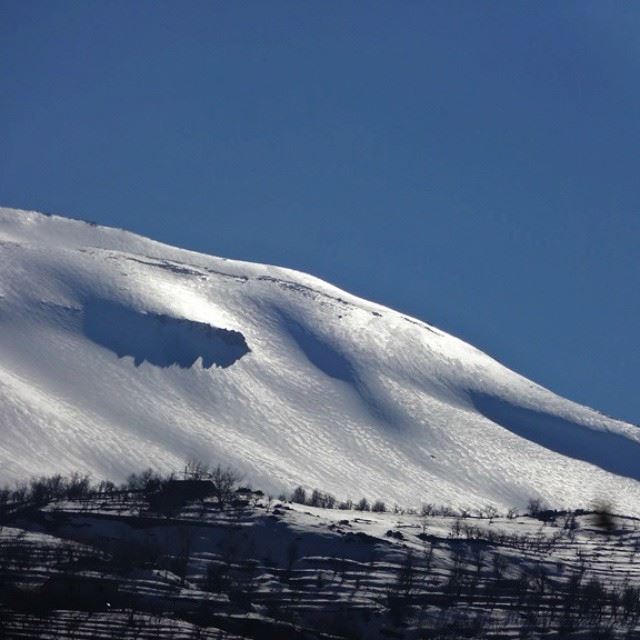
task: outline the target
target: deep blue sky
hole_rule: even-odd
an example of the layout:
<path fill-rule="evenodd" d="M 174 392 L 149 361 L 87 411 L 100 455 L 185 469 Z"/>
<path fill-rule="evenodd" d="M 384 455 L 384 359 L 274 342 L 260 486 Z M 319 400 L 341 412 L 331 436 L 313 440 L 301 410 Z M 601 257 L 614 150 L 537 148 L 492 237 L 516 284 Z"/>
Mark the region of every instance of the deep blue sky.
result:
<path fill-rule="evenodd" d="M 418 316 L 477 345 L 511 367 L 558 392 L 613 415 L 640 423 L 638 328 L 640 324 L 640 4 L 602 1 L 466 2 L 176 2 L 47 2 L 2 0 L 0 12 L 0 204 L 63 214 L 130 229 L 169 243 L 228 257 L 280 264 L 313 273 L 355 293 Z"/>

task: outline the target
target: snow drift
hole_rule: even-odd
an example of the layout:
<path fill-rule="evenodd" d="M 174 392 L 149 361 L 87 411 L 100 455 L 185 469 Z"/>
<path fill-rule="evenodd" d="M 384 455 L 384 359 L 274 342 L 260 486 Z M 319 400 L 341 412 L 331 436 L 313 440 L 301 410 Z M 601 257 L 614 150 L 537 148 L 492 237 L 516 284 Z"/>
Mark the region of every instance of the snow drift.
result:
<path fill-rule="evenodd" d="M 640 514 L 640 429 L 566 400 L 511 371 L 477 349 L 425 323 L 351 295 L 309 275 L 277 267 L 233 261 L 177 249 L 126 232 L 54 216 L 0 208 L 0 480 L 9 481 L 34 474 L 87 470 L 97 476 L 121 477 L 144 466 L 178 470 L 192 456 L 237 466 L 255 484 L 277 492 L 299 483 L 357 499 L 361 495 L 412 506 L 424 501 L 457 505 L 519 506 L 538 496 L 555 505 L 583 506 L 595 499 L 612 499 L 620 510 Z"/>

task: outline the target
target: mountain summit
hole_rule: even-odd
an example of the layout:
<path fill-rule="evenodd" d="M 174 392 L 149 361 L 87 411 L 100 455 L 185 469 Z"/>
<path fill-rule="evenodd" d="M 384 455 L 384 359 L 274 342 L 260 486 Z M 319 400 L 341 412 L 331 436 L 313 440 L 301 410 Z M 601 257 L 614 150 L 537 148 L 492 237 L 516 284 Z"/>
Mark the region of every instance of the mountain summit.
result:
<path fill-rule="evenodd" d="M 612 500 L 624 512 L 640 515 L 640 428 L 607 417 L 562 398 L 510 370 L 468 344 L 428 324 L 347 293 L 317 278 L 284 268 L 234 261 L 178 249 L 123 231 L 56 216 L 0 208 L 0 480 L 9 481 L 36 474 L 78 470 L 115 478 L 147 466 L 178 470 L 190 456 L 234 466 L 259 486 L 278 491 L 300 484 L 356 499 L 363 495 L 409 506 L 427 502 L 466 506 L 521 506 L 535 496 L 555 506 L 585 506 L 595 499 Z"/>

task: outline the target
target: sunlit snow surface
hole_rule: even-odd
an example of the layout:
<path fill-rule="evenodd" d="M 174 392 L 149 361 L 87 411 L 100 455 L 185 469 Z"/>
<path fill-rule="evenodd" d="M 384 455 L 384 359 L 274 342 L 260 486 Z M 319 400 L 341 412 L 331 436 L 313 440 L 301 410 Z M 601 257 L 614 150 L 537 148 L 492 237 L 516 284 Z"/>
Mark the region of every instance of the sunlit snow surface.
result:
<path fill-rule="evenodd" d="M 54 216 L 0 209 L 0 480 L 9 481 L 34 474 L 83 470 L 117 479 L 146 466 L 179 470 L 188 456 L 223 462 L 240 468 L 252 483 L 278 492 L 299 483 L 357 499 L 363 495 L 409 506 L 425 502 L 471 505 L 520 506 L 534 495 L 556 505 L 583 506 L 595 499 L 612 499 L 622 512 L 640 514 L 640 428 L 605 417 L 559 397 L 506 368 L 469 345 L 418 320 L 355 297 L 313 277 L 282 268 L 227 260 L 177 249 L 125 232 Z"/>

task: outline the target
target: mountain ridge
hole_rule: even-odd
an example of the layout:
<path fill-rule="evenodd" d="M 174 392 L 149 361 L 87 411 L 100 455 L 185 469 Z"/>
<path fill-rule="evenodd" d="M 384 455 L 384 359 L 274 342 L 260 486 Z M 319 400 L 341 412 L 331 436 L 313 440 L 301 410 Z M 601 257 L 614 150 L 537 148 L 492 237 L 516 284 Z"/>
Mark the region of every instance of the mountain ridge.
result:
<path fill-rule="evenodd" d="M 56 216 L 0 208 L 0 390 L 3 442 L 0 446 L 0 481 L 42 472 L 86 470 L 100 476 L 118 475 L 144 463 L 164 469 L 179 467 L 186 458 L 196 455 L 234 464 L 251 480 L 277 492 L 298 483 L 354 498 L 365 495 L 410 506 L 424 502 L 521 507 L 529 497 L 540 497 L 554 505 L 583 506 L 595 499 L 611 499 L 628 513 L 640 513 L 640 475 L 634 462 L 640 452 L 640 429 L 562 398 L 514 372 L 472 346 L 428 324 L 343 291 L 315 277 L 289 269 L 215 257 L 172 247 L 128 232 Z M 238 343 L 232 357 L 222 337 L 234 334 Z"/>

